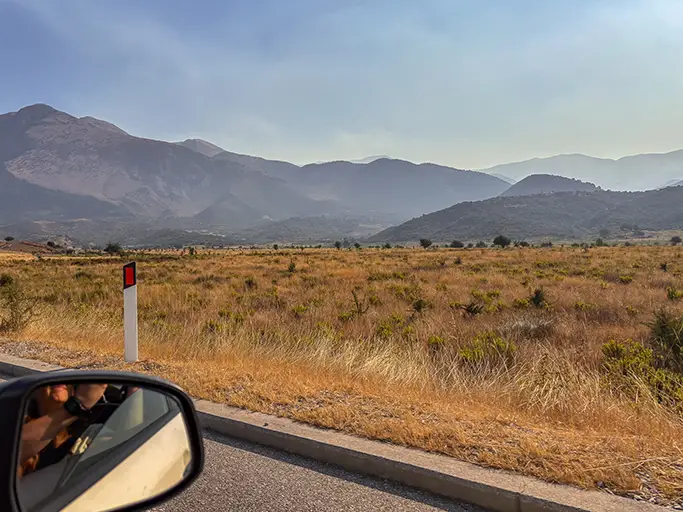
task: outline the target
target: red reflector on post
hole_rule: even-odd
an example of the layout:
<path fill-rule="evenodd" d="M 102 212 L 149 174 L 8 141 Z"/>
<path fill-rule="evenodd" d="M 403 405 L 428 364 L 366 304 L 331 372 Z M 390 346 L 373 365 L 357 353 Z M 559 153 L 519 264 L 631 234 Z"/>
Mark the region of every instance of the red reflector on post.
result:
<path fill-rule="evenodd" d="M 123 268 L 123 285 L 124 289 L 136 285 L 136 266 L 135 262 L 127 264 Z"/>

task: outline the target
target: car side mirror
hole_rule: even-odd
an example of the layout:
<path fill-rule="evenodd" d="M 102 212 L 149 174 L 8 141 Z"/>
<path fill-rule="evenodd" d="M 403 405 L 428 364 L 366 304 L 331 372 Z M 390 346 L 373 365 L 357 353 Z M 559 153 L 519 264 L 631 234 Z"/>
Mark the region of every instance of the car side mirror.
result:
<path fill-rule="evenodd" d="M 140 510 L 167 500 L 187 487 L 202 471 L 204 458 L 202 437 L 192 399 L 179 388 L 159 379 L 131 373 L 67 370 L 24 377 L 4 384 L 0 389 L 0 482 L 10 482 L 9 488 L 0 490 L 0 509 L 18 512 L 51 512 L 61 510 L 72 512 L 100 512 L 112 510 Z"/>

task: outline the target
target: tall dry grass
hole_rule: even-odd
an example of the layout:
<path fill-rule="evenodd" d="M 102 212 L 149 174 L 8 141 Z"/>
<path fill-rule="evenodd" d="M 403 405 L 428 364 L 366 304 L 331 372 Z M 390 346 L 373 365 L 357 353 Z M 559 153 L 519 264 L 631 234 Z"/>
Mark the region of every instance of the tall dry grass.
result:
<path fill-rule="evenodd" d="M 663 305 L 681 314 L 681 301 L 669 299 L 666 288 L 683 289 L 683 257 L 679 247 L 630 247 L 626 248 L 469 250 L 294 250 L 214 251 L 193 257 L 151 252 L 135 256 L 139 263 L 140 345 L 143 362 L 135 368 L 170 377 L 198 396 L 359 434 L 432 450 L 482 464 L 525 472 L 545 479 L 592 487 L 600 482 L 618 493 L 650 495 L 663 502 L 683 497 L 683 422 L 678 414 L 657 402 L 645 385 L 635 396 L 612 386 L 604 375 L 602 345 L 609 340 L 646 340 L 653 311 Z M 42 343 L 6 343 L 4 348 L 70 365 L 93 364 L 121 367 L 122 335 L 121 259 L 54 258 L 37 261 L 0 261 L 0 271 L 14 275 L 40 303 L 37 317 L 16 339 L 37 340 Z M 547 304 L 537 309 L 528 299 L 536 288 L 543 288 Z M 465 310 L 469 303 L 479 304 L 481 312 L 472 316 Z"/>

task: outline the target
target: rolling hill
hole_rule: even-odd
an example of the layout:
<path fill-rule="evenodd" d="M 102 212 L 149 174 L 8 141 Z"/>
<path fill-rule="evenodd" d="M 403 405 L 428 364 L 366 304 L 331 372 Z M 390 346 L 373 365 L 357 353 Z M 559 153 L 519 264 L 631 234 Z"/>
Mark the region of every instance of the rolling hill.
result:
<path fill-rule="evenodd" d="M 464 202 L 443 210 L 419 217 L 397 226 L 385 230 L 369 238 L 368 242 L 407 242 L 427 238 L 437 241 L 489 239 L 499 234 L 518 239 L 531 238 L 580 238 L 596 235 L 602 228 L 616 233 L 625 225 L 651 230 L 683 229 L 683 187 L 671 187 L 666 189 L 643 192 L 614 192 L 598 190 L 594 192 L 566 192 L 516 197 L 502 197 L 476 202 Z"/>
<path fill-rule="evenodd" d="M 550 175 L 531 175 L 514 184 L 500 195 L 500 197 L 506 197 L 523 196 L 541 194 L 551 194 L 557 192 L 591 192 L 597 189 L 595 185 L 577 180 L 560 176 Z"/>

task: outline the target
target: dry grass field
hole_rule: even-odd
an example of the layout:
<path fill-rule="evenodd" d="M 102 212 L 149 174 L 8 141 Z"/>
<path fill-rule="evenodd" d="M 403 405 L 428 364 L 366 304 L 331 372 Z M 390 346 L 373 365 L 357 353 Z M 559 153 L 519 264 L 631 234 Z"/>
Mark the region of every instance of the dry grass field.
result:
<path fill-rule="evenodd" d="M 84 365 L 152 372 L 177 382 L 193 395 L 368 437 L 426 449 L 487 466 L 518 471 L 548 480 L 610 491 L 662 503 L 683 502 L 683 343 L 683 249 L 675 246 L 643 247 L 470 249 L 254 250 L 201 251 L 195 256 L 150 251 L 130 256 L 138 261 L 141 363 L 122 364 L 121 258 L 51 257 L 28 261 L 0 258 L 0 274 L 11 275 L 28 296 L 37 300 L 32 320 L 21 330 L 6 333 L 0 350 L 70 366 Z M 669 311 L 654 329 L 650 324 L 662 307 Z"/>

